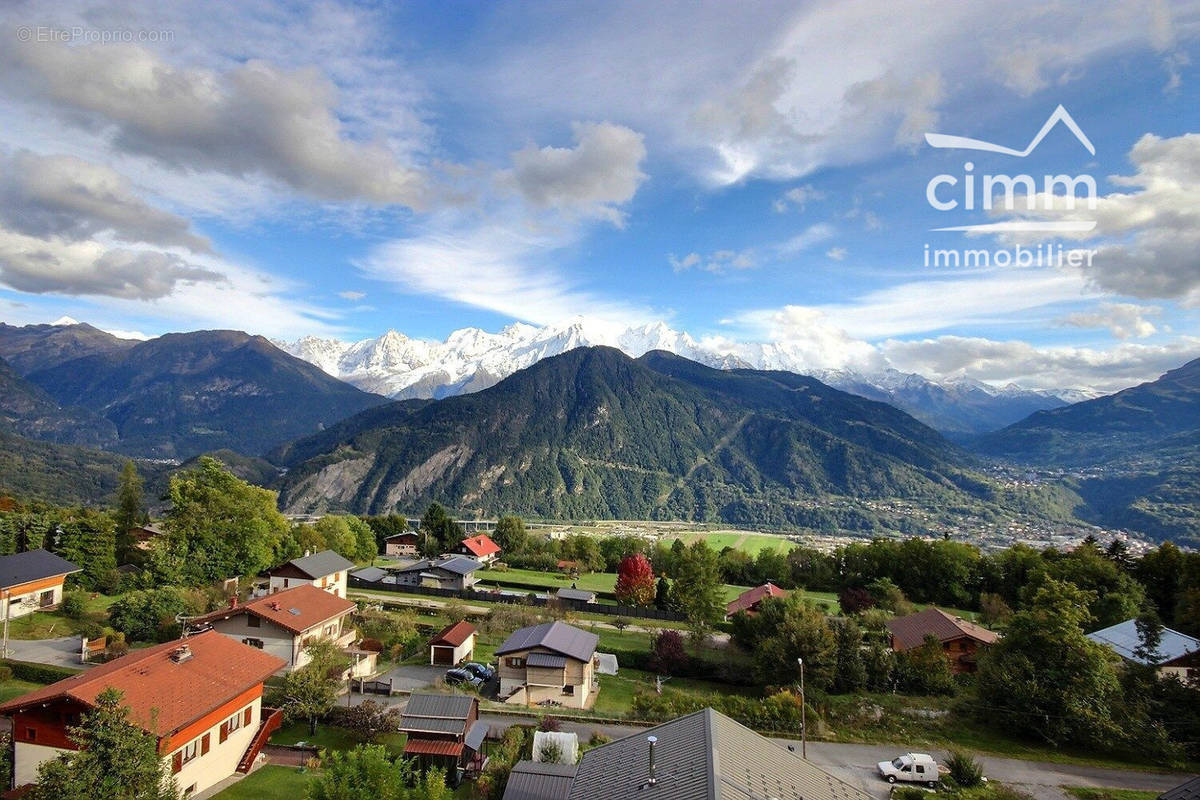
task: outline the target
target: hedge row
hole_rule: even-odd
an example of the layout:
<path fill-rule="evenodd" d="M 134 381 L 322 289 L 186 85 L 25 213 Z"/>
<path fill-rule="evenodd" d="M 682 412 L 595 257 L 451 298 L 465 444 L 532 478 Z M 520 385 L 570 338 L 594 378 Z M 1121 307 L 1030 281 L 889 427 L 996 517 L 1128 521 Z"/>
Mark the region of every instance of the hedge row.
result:
<path fill-rule="evenodd" d="M 80 673 L 83 669 L 79 669 L 8 659 L 2 659 L 0 664 L 10 669 L 13 678 L 34 683 L 45 684 L 51 684 Z"/>

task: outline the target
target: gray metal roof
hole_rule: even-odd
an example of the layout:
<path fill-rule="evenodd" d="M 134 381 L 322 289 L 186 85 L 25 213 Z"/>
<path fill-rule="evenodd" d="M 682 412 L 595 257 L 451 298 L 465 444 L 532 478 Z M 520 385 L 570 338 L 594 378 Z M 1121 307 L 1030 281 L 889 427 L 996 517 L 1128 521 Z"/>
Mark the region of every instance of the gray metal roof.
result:
<path fill-rule="evenodd" d="M 586 591 L 574 588 L 564 588 L 557 589 L 556 596 L 562 599 L 573 600 L 577 600 L 586 602 L 593 601 L 596 596 L 595 592 Z"/>
<path fill-rule="evenodd" d="M 1200 800 L 1200 776 L 1197 776 L 1159 795 L 1157 800 Z"/>
<path fill-rule="evenodd" d="M 352 569 L 355 565 L 351 562 L 332 550 L 326 550 L 310 555 L 293 559 L 287 563 L 314 579 L 318 579 L 345 570 Z"/>
<path fill-rule="evenodd" d="M 468 747 L 478 752 L 480 749 L 486 737 L 489 727 L 486 723 L 476 720 L 467 732 L 463 743 Z"/>
<path fill-rule="evenodd" d="M 480 567 L 479 562 L 466 556 L 452 556 L 442 560 L 436 561 L 428 559 L 421 559 L 396 571 L 405 572 L 422 571 L 432 569 L 440 569 L 461 575 L 469 574 Z"/>
<path fill-rule="evenodd" d="M 401 718 L 399 729 L 403 731 L 463 734 L 466 730 L 466 723 L 476 702 L 475 698 L 467 695 L 449 694 L 413 693 L 410 698 Z"/>
<path fill-rule="evenodd" d="M 11 555 L 0 557 L 0 587 L 10 587 L 40 579 L 79 572 L 82 568 L 44 549 L 37 549 Z"/>
<path fill-rule="evenodd" d="M 369 582 L 377 582 L 387 575 L 387 571 L 378 567 L 366 567 L 352 572 L 350 576 Z"/>
<path fill-rule="evenodd" d="M 568 795 L 569 800 L 624 800 L 635 797 L 650 800 L 761 800 L 766 797 L 781 800 L 871 800 L 869 795 L 714 710 L 705 709 L 586 752 L 580 761 Z M 656 785 L 645 787 L 649 774 L 649 736 L 655 736 Z"/>
<path fill-rule="evenodd" d="M 566 666 L 566 658 L 565 656 L 541 652 L 535 652 L 529 654 L 526 662 L 528 666 L 533 667 L 562 669 Z"/>
<path fill-rule="evenodd" d="M 591 661 L 599 638 L 596 635 L 559 621 L 555 621 L 519 629 L 511 634 L 500 647 L 495 650 L 496 655 L 542 647 L 562 654 L 580 661 Z"/>
<path fill-rule="evenodd" d="M 1134 652 L 1140 643 L 1135 619 L 1131 619 L 1086 635 L 1094 642 L 1108 646 L 1125 659 L 1144 664 L 1151 664 L 1149 660 L 1138 657 Z M 1161 664 L 1173 661 L 1191 653 L 1200 652 L 1200 640 L 1164 627 L 1160 644 L 1157 649 L 1160 658 L 1152 663 Z"/>
<path fill-rule="evenodd" d="M 526 760 L 521 760 L 512 768 L 502 800 L 565 800 L 577 768 L 573 765 L 542 763 Z"/>

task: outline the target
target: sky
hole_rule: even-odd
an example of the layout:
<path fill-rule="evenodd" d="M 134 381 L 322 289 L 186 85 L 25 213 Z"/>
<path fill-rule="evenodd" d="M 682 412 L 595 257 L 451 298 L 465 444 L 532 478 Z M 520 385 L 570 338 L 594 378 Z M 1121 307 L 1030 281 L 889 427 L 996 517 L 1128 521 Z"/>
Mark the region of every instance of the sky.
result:
<path fill-rule="evenodd" d="M 306 335 L 357 340 L 392 330 L 436 340 L 464 326 L 496 331 L 514 321 L 557 326 L 581 317 L 616 327 L 662 322 L 699 339 L 791 343 L 812 354 L 813 368 L 896 369 L 1042 387 L 1112 389 L 1152 378 L 1200 355 L 1200 2 L 835 3 L 571 2 L 509 3 L 16 2 L 0 7 L 0 319 L 22 325 L 68 316 L 131 337 L 205 328 L 232 328 L 288 340 Z M 1082 253 L 1076 262 L 1023 264 L 1019 253 L 1061 248 Z M 988 175 L 1016 181 L 1010 197 L 980 187 Z M 938 134 L 977 140 L 971 148 L 933 146 Z M 960 263 L 929 263 L 934 251 L 956 251 Z M 986 251 L 989 263 L 966 262 L 965 250 Z M 1073 179 L 1045 187 L 1045 175 Z"/>

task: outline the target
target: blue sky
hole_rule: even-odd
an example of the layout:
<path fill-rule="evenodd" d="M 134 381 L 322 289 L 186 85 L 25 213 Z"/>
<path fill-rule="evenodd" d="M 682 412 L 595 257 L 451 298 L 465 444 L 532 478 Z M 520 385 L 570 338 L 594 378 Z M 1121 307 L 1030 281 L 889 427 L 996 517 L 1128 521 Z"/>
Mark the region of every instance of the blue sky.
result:
<path fill-rule="evenodd" d="M 393 328 L 415 337 L 439 338 L 466 325 L 496 331 L 511 321 L 561 325 L 580 315 L 619 326 L 662 322 L 698 337 L 796 344 L 818 367 L 895 368 L 1045 386 L 1119 386 L 1147 379 L 1200 354 L 1200 142 L 1196 72 L 1200 9 L 1195 2 L 1096 4 L 757 3 L 734 10 L 726 3 L 249 3 L 10 3 L 0 13 L 0 160 L 0 320 L 21 324 L 70 316 L 112 330 L 146 334 L 224 326 L 291 340 L 304 334 L 363 339 Z M 1031 215 L 933 210 L 925 186 L 939 172 L 962 176 L 966 159 L 978 173 L 1092 175 L 1099 191 L 1093 231 L 1064 240 L 1045 235 L 966 236 L 930 228 L 1028 218 L 1058 222 L 1079 216 L 1057 207 Z M 957 269 L 924 267 L 923 248 L 1009 248 L 1061 242 L 1098 251 L 1091 267 Z M 934 149 L 923 134 L 943 132 L 1023 148 L 1060 103 L 1096 147 L 1093 156 L 1060 124 L 1028 158 Z"/>

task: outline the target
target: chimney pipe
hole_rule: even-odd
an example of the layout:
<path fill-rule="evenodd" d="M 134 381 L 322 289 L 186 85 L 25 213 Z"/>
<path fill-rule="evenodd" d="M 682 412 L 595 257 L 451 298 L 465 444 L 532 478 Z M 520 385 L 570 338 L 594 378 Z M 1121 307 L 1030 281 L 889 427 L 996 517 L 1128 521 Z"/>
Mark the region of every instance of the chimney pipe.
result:
<path fill-rule="evenodd" d="M 238 595 L 232 595 L 230 601 L 230 607 L 235 610 L 238 606 Z"/>
<path fill-rule="evenodd" d="M 655 745 L 657 741 L 657 737 L 653 736 L 649 736 L 647 740 L 649 744 L 649 774 L 647 783 L 651 786 L 655 785 L 657 782 L 655 766 Z"/>

